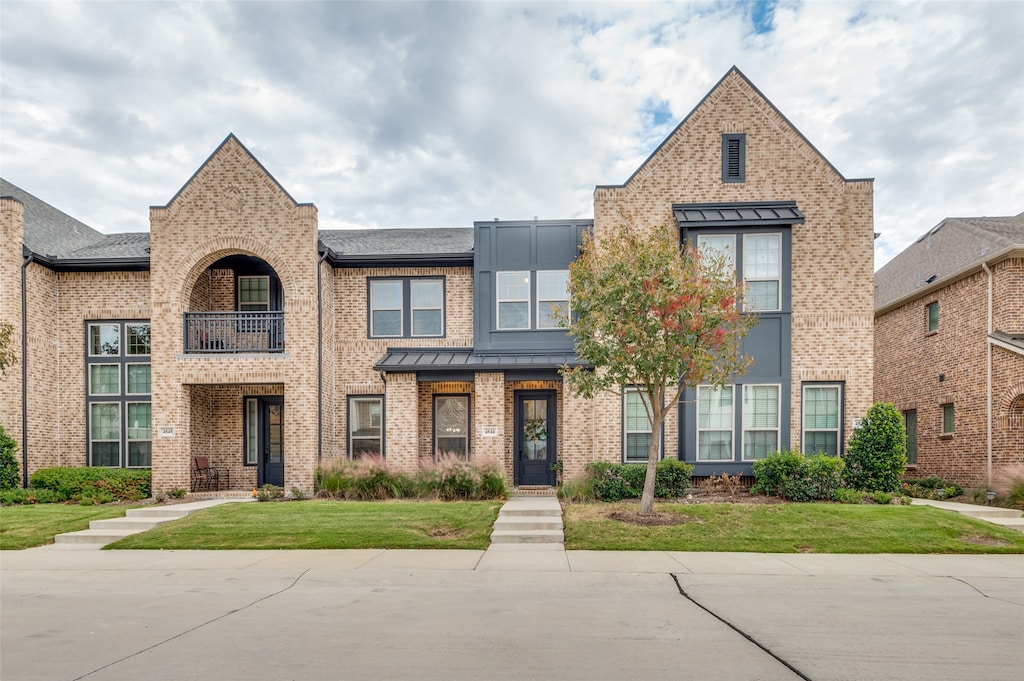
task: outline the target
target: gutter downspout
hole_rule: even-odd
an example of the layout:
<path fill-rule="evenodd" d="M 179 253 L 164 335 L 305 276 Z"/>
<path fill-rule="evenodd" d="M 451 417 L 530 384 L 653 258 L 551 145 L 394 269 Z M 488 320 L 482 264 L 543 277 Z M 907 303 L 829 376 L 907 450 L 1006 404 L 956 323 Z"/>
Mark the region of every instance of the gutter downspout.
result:
<path fill-rule="evenodd" d="M 322 323 L 323 319 L 322 302 L 322 266 L 327 257 L 329 252 L 325 249 L 317 264 L 318 334 L 318 352 L 317 375 L 318 380 L 317 421 L 317 459 L 318 465 L 322 461 L 323 431 L 322 417 L 323 409 L 323 336 Z"/>
<path fill-rule="evenodd" d="M 987 435 L 987 489 L 992 490 L 992 448 L 993 444 L 992 427 L 992 350 L 991 335 L 993 331 L 993 273 L 984 261 L 981 265 L 988 278 L 987 291 L 987 320 L 986 347 L 987 359 L 986 363 L 987 373 L 987 403 L 986 407 Z"/>
<path fill-rule="evenodd" d="M 35 255 L 29 252 L 25 257 L 21 272 L 21 327 L 22 403 L 22 485 L 24 489 L 28 487 L 28 450 L 27 387 L 28 378 L 27 365 L 28 344 L 27 337 L 27 291 L 26 286 L 28 265 L 32 263 Z"/>

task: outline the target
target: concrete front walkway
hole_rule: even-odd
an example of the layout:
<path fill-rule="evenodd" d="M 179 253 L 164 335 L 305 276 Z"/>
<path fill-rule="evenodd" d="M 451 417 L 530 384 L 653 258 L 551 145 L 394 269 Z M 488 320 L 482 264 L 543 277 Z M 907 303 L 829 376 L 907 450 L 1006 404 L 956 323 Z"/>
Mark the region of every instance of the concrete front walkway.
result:
<path fill-rule="evenodd" d="M 991 506 L 979 506 L 979 505 L 937 500 L 913 499 L 912 505 L 926 505 L 958 513 L 963 515 L 1024 532 L 1024 518 L 1021 511 Z"/>

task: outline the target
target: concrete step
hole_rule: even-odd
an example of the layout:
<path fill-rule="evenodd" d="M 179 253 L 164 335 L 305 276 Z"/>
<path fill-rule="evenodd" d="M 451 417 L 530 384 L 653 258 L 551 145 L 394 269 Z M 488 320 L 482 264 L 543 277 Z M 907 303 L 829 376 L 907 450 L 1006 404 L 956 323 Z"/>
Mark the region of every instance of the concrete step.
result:
<path fill-rule="evenodd" d="M 547 509 L 515 508 L 511 509 L 503 508 L 499 513 L 499 517 L 511 518 L 516 517 L 539 518 L 549 517 L 562 518 L 561 508 Z"/>
<path fill-rule="evenodd" d="M 114 529 L 128 529 L 143 532 L 164 523 L 178 519 L 171 517 L 132 518 L 125 517 L 123 518 L 118 518 L 90 521 L 89 529 L 97 530 Z"/>
<path fill-rule="evenodd" d="M 150 508 L 143 508 L 129 509 L 126 513 L 126 517 L 135 518 L 161 518 L 176 519 L 187 516 L 190 512 L 175 509 L 174 507 L 154 507 Z"/>
<path fill-rule="evenodd" d="M 538 517 L 524 516 L 499 516 L 494 525 L 494 530 L 513 530 L 517 531 L 540 530 L 562 530 L 564 526 L 561 517 L 549 516 Z"/>
<path fill-rule="evenodd" d="M 985 518 L 986 521 L 1002 526 L 1024 532 L 1024 518 L 1018 517 L 1014 518 L 1000 517 L 992 517 L 990 518 Z"/>
<path fill-rule="evenodd" d="M 1021 519 L 1021 511 L 1013 509 L 1009 509 L 994 507 L 985 507 L 979 506 L 974 509 L 958 511 L 963 515 L 988 520 L 993 520 L 998 518 Z"/>
<path fill-rule="evenodd" d="M 103 545 L 111 543 L 125 537 L 138 533 L 138 530 L 130 529 L 89 529 L 79 531 L 61 534 L 54 537 L 54 544 L 88 544 Z"/>
<path fill-rule="evenodd" d="M 491 535 L 491 542 L 497 544 L 513 543 L 517 544 L 536 543 L 555 543 L 559 544 L 564 543 L 564 533 L 560 530 L 494 530 Z"/>

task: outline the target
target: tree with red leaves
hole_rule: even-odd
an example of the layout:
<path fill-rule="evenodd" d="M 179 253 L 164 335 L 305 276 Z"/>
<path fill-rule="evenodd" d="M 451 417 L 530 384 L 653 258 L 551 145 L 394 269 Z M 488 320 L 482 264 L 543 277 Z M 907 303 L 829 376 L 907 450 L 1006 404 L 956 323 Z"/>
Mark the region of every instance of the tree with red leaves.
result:
<path fill-rule="evenodd" d="M 585 234 L 580 257 L 570 266 L 569 281 L 572 318 L 562 321 L 575 341 L 577 355 L 589 365 L 561 370 L 572 392 L 590 398 L 603 391 L 621 395 L 626 388 L 639 388 L 652 431 L 639 514 L 647 515 L 653 512 L 655 480 L 661 432 L 666 417 L 679 403 L 686 387 L 708 384 L 720 387 L 734 381 L 750 364 L 740 351 L 741 340 L 756 321 L 755 316 L 740 312 L 743 290 L 727 257 L 697 251 L 693 246 L 680 247 L 678 229 L 671 224 L 643 232 L 628 219 L 609 234 Z"/>

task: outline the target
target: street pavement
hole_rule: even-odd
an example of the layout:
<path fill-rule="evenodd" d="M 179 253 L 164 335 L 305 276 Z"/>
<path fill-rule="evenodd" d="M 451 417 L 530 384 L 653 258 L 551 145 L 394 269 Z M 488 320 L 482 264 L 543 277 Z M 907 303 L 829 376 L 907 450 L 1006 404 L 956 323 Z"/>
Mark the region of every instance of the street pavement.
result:
<path fill-rule="evenodd" d="M 1024 667 L 1024 555 L 859 555 L 564 551 L 561 547 L 493 547 L 487 551 L 109 551 L 61 549 L 55 546 L 0 553 L 0 678 L 5 681 L 58 680 L 259 680 L 263 679 L 568 680 L 635 679 L 867 681 L 897 679 L 1020 681 Z"/>

